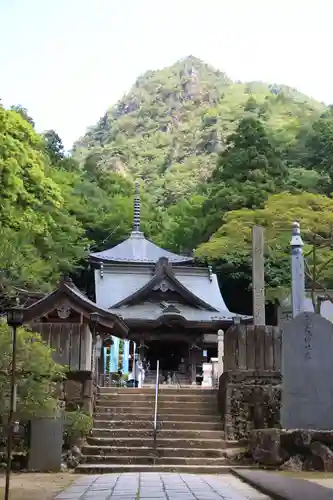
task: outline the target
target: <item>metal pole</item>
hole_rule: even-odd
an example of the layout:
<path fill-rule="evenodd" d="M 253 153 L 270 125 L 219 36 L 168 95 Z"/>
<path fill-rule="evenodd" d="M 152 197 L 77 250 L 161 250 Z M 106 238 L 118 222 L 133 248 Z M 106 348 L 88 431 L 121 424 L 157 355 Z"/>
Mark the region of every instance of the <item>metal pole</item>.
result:
<path fill-rule="evenodd" d="M 4 500 L 9 500 L 9 489 L 10 485 L 11 465 L 12 461 L 11 458 L 12 454 L 13 436 L 13 420 L 14 414 L 16 410 L 16 358 L 17 336 L 17 327 L 13 325 L 12 348 L 12 361 L 11 384 L 11 391 L 10 406 L 8 418 L 8 427 L 7 450 L 7 465 L 6 472 L 5 489 Z"/>
<path fill-rule="evenodd" d="M 300 230 L 300 225 L 298 222 L 294 222 L 292 226 L 292 237 L 290 242 L 291 250 L 291 259 L 292 281 L 292 315 L 295 317 L 304 311 L 305 288 L 304 259 L 302 248 L 304 244 L 301 237 Z"/>
<path fill-rule="evenodd" d="M 157 424 L 157 419 L 158 403 L 158 399 L 159 381 L 159 360 L 157 360 L 156 382 L 155 389 L 155 399 L 154 418 L 154 429 L 156 432 Z"/>
<path fill-rule="evenodd" d="M 153 431 L 154 449 L 156 453 L 157 443 L 157 427 L 158 407 L 158 403 L 159 383 L 159 360 L 157 360 L 156 382 L 155 391 L 155 399 L 154 416 Z"/>

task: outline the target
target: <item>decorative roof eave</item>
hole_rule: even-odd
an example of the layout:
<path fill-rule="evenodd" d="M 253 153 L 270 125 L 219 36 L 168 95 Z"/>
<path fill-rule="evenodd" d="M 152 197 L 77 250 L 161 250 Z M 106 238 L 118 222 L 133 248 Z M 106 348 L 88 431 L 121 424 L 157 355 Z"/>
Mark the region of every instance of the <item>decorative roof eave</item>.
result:
<path fill-rule="evenodd" d="M 203 308 L 206 310 L 211 311 L 218 312 L 218 310 L 201 299 L 187 288 L 177 279 L 167 258 L 163 257 L 159 259 L 156 268 L 156 272 L 149 282 L 132 294 L 124 299 L 113 305 L 111 309 L 115 309 L 133 304 L 134 301 L 143 300 L 148 292 L 152 291 L 155 286 L 165 278 L 168 278 L 175 286 L 179 294 L 192 305 Z"/>
<path fill-rule="evenodd" d="M 24 323 L 28 323 L 49 313 L 56 309 L 58 305 L 62 304 L 67 300 L 72 309 L 82 314 L 86 319 L 90 320 L 90 313 L 98 313 L 98 320 L 97 324 L 113 331 L 115 335 L 126 338 L 128 334 L 128 327 L 120 316 L 105 309 L 98 307 L 94 302 L 88 299 L 70 280 L 62 279 L 59 284 L 58 288 L 23 310 L 24 318 Z"/>
<path fill-rule="evenodd" d="M 177 324 L 189 330 L 192 329 L 212 330 L 224 329 L 228 328 L 234 324 L 233 318 L 222 318 L 215 320 L 211 320 L 209 321 L 206 319 L 202 321 L 194 320 L 189 320 L 182 315 L 172 314 L 161 314 L 158 318 L 152 319 L 135 318 L 125 319 L 127 325 L 131 328 L 140 327 L 144 326 L 150 328 L 156 328 L 165 325 Z M 252 317 L 243 316 L 245 317 L 241 317 L 241 323 L 246 324 L 252 322 Z"/>
<path fill-rule="evenodd" d="M 93 252 L 89 254 L 89 262 L 94 265 L 101 264 L 105 265 L 110 264 L 126 264 L 143 264 L 147 265 L 152 264 L 156 264 L 160 257 L 164 257 L 177 266 L 179 265 L 190 264 L 194 262 L 194 258 L 189 256 L 179 255 L 159 247 L 149 239 L 145 237 L 143 233 L 138 231 L 132 231 L 129 238 L 126 239 L 114 247 L 98 252 Z"/>

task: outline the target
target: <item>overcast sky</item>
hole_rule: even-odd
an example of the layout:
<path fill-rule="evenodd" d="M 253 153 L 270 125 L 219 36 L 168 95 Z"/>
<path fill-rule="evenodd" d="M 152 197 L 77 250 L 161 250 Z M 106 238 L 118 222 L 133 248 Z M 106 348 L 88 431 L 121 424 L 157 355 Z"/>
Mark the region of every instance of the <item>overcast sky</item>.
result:
<path fill-rule="evenodd" d="M 243 80 L 258 80 L 288 84 L 326 103 L 333 103 L 332 64 L 333 31 L 332 27 L 333 1 L 327 0 L 201 0 L 0 0 L 0 97 L 4 105 L 20 104 L 28 109 L 39 131 L 52 128 L 60 134 L 67 148 L 114 103 L 127 91 L 138 76 L 149 69 L 163 68 L 186 56 L 191 54 L 226 72 L 231 78 Z"/>

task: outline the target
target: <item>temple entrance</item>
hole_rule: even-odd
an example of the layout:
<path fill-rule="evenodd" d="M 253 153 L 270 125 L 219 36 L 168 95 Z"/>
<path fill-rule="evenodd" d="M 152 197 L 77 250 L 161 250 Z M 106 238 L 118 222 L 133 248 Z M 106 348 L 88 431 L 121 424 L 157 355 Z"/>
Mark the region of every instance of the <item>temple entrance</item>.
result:
<path fill-rule="evenodd" d="M 189 351 L 189 344 L 182 341 L 173 341 L 155 340 L 148 343 L 149 348 L 146 355 L 147 359 L 150 363 L 150 370 L 156 370 L 158 359 L 160 362 L 160 369 L 172 372 L 179 371 L 187 371 L 187 367 Z"/>

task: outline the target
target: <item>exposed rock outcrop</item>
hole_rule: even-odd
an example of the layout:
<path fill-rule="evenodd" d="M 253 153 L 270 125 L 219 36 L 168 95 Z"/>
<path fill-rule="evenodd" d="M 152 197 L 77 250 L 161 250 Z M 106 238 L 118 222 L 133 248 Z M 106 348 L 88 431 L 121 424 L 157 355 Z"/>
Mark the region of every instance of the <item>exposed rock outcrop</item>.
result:
<path fill-rule="evenodd" d="M 274 466 L 279 467 L 284 470 L 316 470 L 320 471 L 333 472 L 333 431 L 327 431 L 303 430 L 264 429 L 252 431 L 249 442 L 249 452 L 253 460 L 257 463 L 263 466 Z"/>

